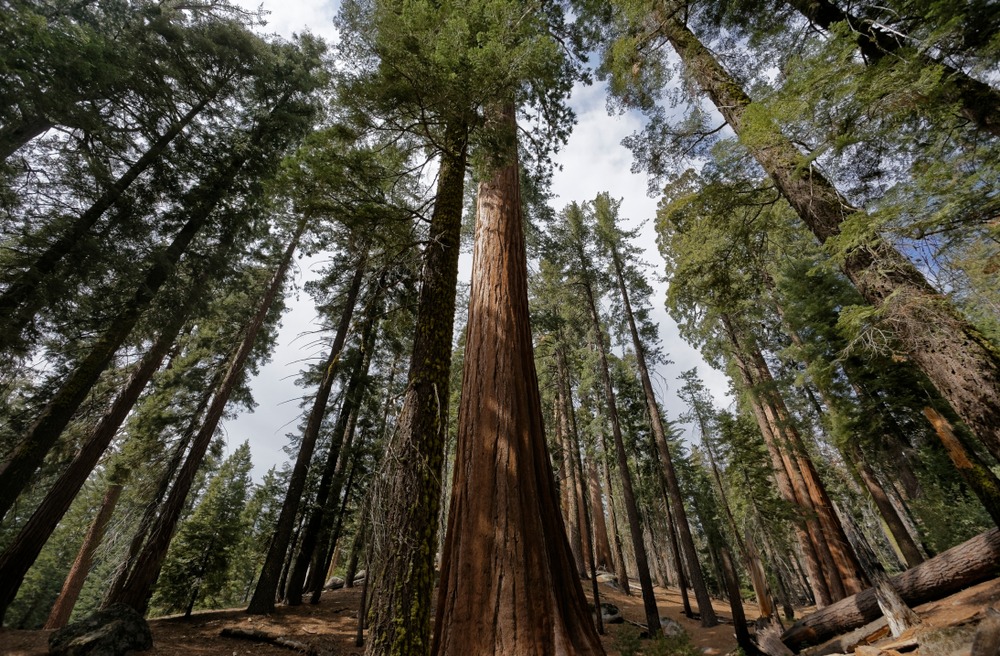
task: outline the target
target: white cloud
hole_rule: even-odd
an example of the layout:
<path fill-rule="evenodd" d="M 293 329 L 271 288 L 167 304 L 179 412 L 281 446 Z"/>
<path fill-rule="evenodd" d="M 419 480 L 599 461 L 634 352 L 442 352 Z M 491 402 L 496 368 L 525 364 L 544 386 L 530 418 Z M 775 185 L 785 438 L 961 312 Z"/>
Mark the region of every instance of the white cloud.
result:
<path fill-rule="evenodd" d="M 555 159 L 563 168 L 553 177 L 556 210 L 572 201 L 582 202 L 590 200 L 603 190 L 622 200 L 621 214 L 631 226 L 646 221 L 641 237 L 644 258 L 652 267 L 650 282 L 654 288 L 653 319 L 659 324 L 661 344 L 674 364 L 659 366 L 654 375 L 660 398 L 668 418 L 676 420 L 687 408 L 676 398 L 677 378 L 681 371 L 696 367 L 719 405 L 728 405 L 728 383 L 724 374 L 709 367 L 695 350 L 680 339 L 676 325 L 664 311 L 666 285 L 655 278 L 662 274 L 662 261 L 656 248 L 653 223 L 658 199 L 647 196 L 647 181 L 644 175 L 631 173 L 632 155 L 621 143 L 622 139 L 641 128 L 642 120 L 635 112 L 609 117 L 605 108 L 605 89 L 599 84 L 589 87 L 577 84 L 571 102 L 578 115 L 578 122 L 568 143 Z M 268 468 L 287 459 L 282 449 L 287 442 L 284 434 L 295 430 L 301 414 L 299 399 L 307 392 L 293 384 L 306 359 L 321 357 L 310 338 L 301 335 L 317 330 L 317 318 L 308 295 L 301 294 L 289 303 L 291 309 L 283 318 L 278 347 L 271 362 L 262 369 L 252 384 L 258 407 L 255 413 L 243 415 L 225 424 L 231 446 L 250 439 L 255 465 L 254 476 L 259 479 Z M 285 37 L 306 30 L 331 41 L 337 39 L 332 20 L 340 3 L 318 0 L 265 0 L 261 6 L 270 13 L 265 31 Z M 471 255 L 465 254 L 462 259 L 460 278 L 467 283 L 471 273 Z M 297 275 L 299 287 L 309 276 L 311 262 L 305 264 Z M 244 6 L 255 9 L 258 5 L 250 0 L 237 0 Z"/>

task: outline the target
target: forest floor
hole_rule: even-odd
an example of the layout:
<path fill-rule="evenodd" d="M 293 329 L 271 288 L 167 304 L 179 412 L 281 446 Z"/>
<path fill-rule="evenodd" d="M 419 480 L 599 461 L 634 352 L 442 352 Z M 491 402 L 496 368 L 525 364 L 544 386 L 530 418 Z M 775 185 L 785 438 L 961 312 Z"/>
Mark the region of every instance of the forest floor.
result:
<path fill-rule="evenodd" d="M 274 645 L 221 636 L 221 631 L 226 628 L 260 632 L 282 637 L 313 649 L 320 656 L 360 656 L 365 650 L 355 646 L 361 587 L 326 592 L 318 605 L 305 604 L 294 608 L 281 606 L 270 616 L 248 616 L 240 609 L 196 612 L 189 620 L 179 616 L 149 620 L 155 646 L 145 654 L 152 656 L 205 656 L 223 654 L 235 656 L 290 656 L 298 652 Z M 912 652 L 927 656 L 943 654 L 967 654 L 966 647 L 971 641 L 967 634 L 944 628 L 966 626 L 988 606 L 1000 606 L 1000 578 L 967 589 L 953 596 L 918 608 L 926 629 L 936 629 L 948 636 L 951 643 L 944 651 Z M 708 629 L 701 627 L 699 621 L 684 617 L 679 590 L 656 587 L 655 591 L 661 616 L 669 617 L 677 621 L 689 635 L 692 645 L 706 655 L 731 653 L 736 647 L 731 621 Z M 630 597 L 606 585 L 601 585 L 602 601 L 617 605 L 626 622 L 607 626 L 607 633 L 602 639 L 609 656 L 619 656 L 623 632 L 636 634 L 635 623 L 645 623 L 641 597 L 637 593 Z M 47 653 L 47 641 L 50 631 L 25 631 L 0 629 L 0 654 L 15 656 L 40 656 Z M 714 607 L 722 619 L 731 618 L 727 602 L 716 600 Z M 753 604 L 746 604 L 747 615 L 753 617 Z M 590 599 L 590 586 L 584 586 Z"/>

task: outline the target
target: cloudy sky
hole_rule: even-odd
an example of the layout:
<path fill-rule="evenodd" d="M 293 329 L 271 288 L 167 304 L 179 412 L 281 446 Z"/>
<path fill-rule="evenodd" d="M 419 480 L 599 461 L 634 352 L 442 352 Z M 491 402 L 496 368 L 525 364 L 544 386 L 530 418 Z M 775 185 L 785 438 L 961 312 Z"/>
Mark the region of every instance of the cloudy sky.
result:
<path fill-rule="evenodd" d="M 644 249 L 654 290 L 653 317 L 659 324 L 661 341 L 673 364 L 659 367 L 653 381 L 668 418 L 675 419 L 687 409 L 675 396 L 678 374 L 695 366 L 721 405 L 730 403 L 725 394 L 728 385 L 723 374 L 708 367 L 697 352 L 680 339 L 675 325 L 662 308 L 667 286 L 652 279 L 663 275 L 663 262 L 656 249 L 653 223 L 658 199 L 648 196 L 646 176 L 631 173 L 632 155 L 620 142 L 641 127 L 641 118 L 634 113 L 610 117 L 605 108 L 605 88 L 599 83 L 589 87 L 577 84 L 570 101 L 579 118 L 569 142 L 556 159 L 562 167 L 553 180 L 554 205 L 557 210 L 573 201 L 586 202 L 604 190 L 623 201 L 619 213 L 629 227 L 644 222 L 640 246 Z M 294 385 L 294 380 L 306 362 L 323 356 L 315 343 L 316 318 L 308 295 L 299 292 L 283 318 L 278 347 L 271 361 L 252 382 L 258 407 L 254 413 L 246 413 L 224 425 L 231 448 L 249 439 L 255 465 L 254 477 L 259 478 L 271 466 L 287 459 L 281 448 L 286 444 L 286 433 L 295 429 L 300 416 L 299 400 L 307 391 Z M 267 0 L 259 5 L 268 13 L 265 31 L 287 36 L 307 30 L 332 42 L 338 37 L 332 23 L 338 2 L 317 0 Z M 296 276 L 297 290 L 308 279 L 317 261 L 300 261 Z M 467 283 L 471 272 L 471 252 L 463 255 L 460 276 Z M 252 0 L 239 0 L 247 6 L 259 6 Z"/>

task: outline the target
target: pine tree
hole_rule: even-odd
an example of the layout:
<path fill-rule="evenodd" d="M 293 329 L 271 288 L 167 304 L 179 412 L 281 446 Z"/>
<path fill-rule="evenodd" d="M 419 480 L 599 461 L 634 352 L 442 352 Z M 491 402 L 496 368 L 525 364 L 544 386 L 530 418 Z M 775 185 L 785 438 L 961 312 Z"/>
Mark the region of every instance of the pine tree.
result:
<path fill-rule="evenodd" d="M 162 613 L 183 612 L 188 617 L 196 606 L 209 608 L 222 607 L 219 602 L 227 586 L 227 575 L 239 543 L 239 537 L 249 528 L 244 522 L 244 511 L 250 492 L 250 471 L 252 466 L 249 442 L 243 442 L 222 464 L 208 484 L 206 491 L 191 515 L 180 527 L 172 542 L 159 578 L 151 605 Z"/>

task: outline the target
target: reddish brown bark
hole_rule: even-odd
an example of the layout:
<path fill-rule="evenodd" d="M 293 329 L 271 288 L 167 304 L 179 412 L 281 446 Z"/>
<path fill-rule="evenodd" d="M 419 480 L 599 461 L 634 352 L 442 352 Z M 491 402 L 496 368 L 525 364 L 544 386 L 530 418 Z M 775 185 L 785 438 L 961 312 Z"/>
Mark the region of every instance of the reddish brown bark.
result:
<path fill-rule="evenodd" d="M 733 345 L 740 370 L 749 384 L 751 393 L 757 401 L 755 406 L 759 423 L 766 424 L 771 440 L 765 438 L 774 461 L 779 456 L 787 473 L 795 501 L 806 514 L 806 527 L 816 553 L 823 565 L 822 572 L 833 601 L 861 591 L 869 584 L 848 540 L 798 431 L 794 427 L 783 400 L 774 387 L 774 382 L 765 360 L 750 338 L 742 339 L 729 317 L 723 315 L 723 323 Z"/>
<path fill-rule="evenodd" d="M 588 482 L 588 490 L 594 539 L 595 559 L 598 567 L 607 571 L 612 571 L 613 565 L 610 542 L 605 515 L 599 474 L 593 457 L 588 457 L 587 462 Z"/>
<path fill-rule="evenodd" d="M 566 505 L 565 513 L 567 533 L 577 570 L 581 575 L 585 574 L 590 555 L 586 553 L 589 549 L 589 545 L 585 545 L 582 538 L 582 526 L 585 520 L 582 505 L 580 501 L 582 491 L 573 453 L 576 442 L 575 435 L 570 435 L 571 429 L 569 419 L 570 405 L 572 401 L 569 397 L 569 387 L 567 383 L 567 374 L 564 353 L 559 349 L 556 355 L 557 365 L 557 403 L 559 407 L 559 420 L 557 428 L 562 456 Z"/>
<path fill-rule="evenodd" d="M 386 451 L 372 490 L 374 517 L 371 525 L 367 583 L 371 581 L 370 653 L 382 656 L 424 656 L 430 649 L 430 612 L 442 487 L 441 478 L 447 428 L 452 344 L 467 153 L 468 125 L 456 122 L 446 128 L 437 192 L 423 264 L 414 339 L 406 392 L 394 433 L 387 440 Z"/>
<path fill-rule="evenodd" d="M 893 325 L 901 347 L 930 380 L 994 457 L 1000 458 L 1000 351 L 960 314 L 949 299 L 934 290 L 920 271 L 891 245 L 876 235 L 844 252 L 841 267 L 864 299 L 882 312 L 887 325 Z M 845 219 L 859 212 L 776 127 L 757 124 L 751 152 L 820 244 L 839 235 Z M 705 91 L 738 136 L 744 131 L 744 117 L 752 99 L 676 16 L 659 16 L 662 33 L 685 63 L 686 70 Z"/>
<path fill-rule="evenodd" d="M 65 580 L 59 595 L 51 610 L 43 629 L 48 630 L 58 629 L 65 626 L 71 615 L 90 570 L 94 555 L 103 538 L 105 531 L 122 492 L 123 486 L 115 482 L 108 487 L 98 512 L 90 526 L 75 560 Z"/>
<path fill-rule="evenodd" d="M 514 161 L 500 169 L 489 182 L 480 183 L 462 398 L 459 411 L 456 468 L 442 568 L 432 653 L 436 655 L 499 654 L 604 654 L 587 606 L 563 525 L 545 439 L 529 322 L 526 257 L 524 247 L 518 164 Z M 513 105 L 504 109 L 505 120 L 513 128 Z"/>
<path fill-rule="evenodd" d="M 683 497 L 664 431 L 660 409 L 655 397 L 646 361 L 645 349 L 636 324 L 626 283 L 621 259 L 615 244 L 611 243 L 609 247 L 619 289 L 631 335 L 647 409 L 662 472 L 676 525 L 680 547 L 687 566 L 690 582 L 695 594 L 702 627 L 716 626 L 717 621 L 694 543 L 683 502 Z"/>
<path fill-rule="evenodd" d="M 643 541 L 642 530 L 633 488 L 632 476 L 629 466 L 617 410 L 617 404 L 611 379 L 603 333 L 594 293 L 589 280 L 589 274 L 585 273 L 583 284 L 590 311 L 593 330 L 600 360 L 600 373 L 603 381 L 608 414 L 611 425 L 619 476 L 622 487 L 622 498 L 625 508 L 640 586 L 642 594 L 649 634 L 655 636 L 660 634 L 660 618 L 652 585 L 647 556 Z M 581 256 L 581 265 L 586 272 L 587 260 L 582 254 L 582 245 L 577 247 Z"/>
<path fill-rule="evenodd" d="M 1000 528 L 991 530 L 946 551 L 890 579 L 907 605 L 914 606 L 941 598 L 985 580 L 995 577 L 1000 564 Z M 880 617 L 882 613 L 878 605 L 874 588 L 849 597 L 807 616 L 788 629 L 782 636 L 782 640 L 793 650 L 798 650 L 807 645 L 816 645 L 840 633 L 859 627 Z"/>
<path fill-rule="evenodd" d="M 961 439 L 955 432 L 949 421 L 942 415 L 931 407 L 925 407 L 923 412 L 933 426 L 953 463 L 965 482 L 979 499 L 995 523 L 1000 527 L 1000 480 L 984 462 L 971 450 L 966 448 Z"/>
<path fill-rule="evenodd" d="M 233 390 L 243 375 L 245 365 L 267 316 L 283 285 L 292 257 L 306 223 L 301 221 L 260 299 L 257 309 L 245 328 L 243 334 L 228 363 L 218 389 L 208 407 L 203 425 L 193 439 L 191 448 L 151 530 L 145 546 L 115 588 L 110 590 L 103 603 L 104 607 L 116 602 L 124 603 L 144 613 L 154 584 L 157 579 L 182 510 L 196 475 Z"/>

